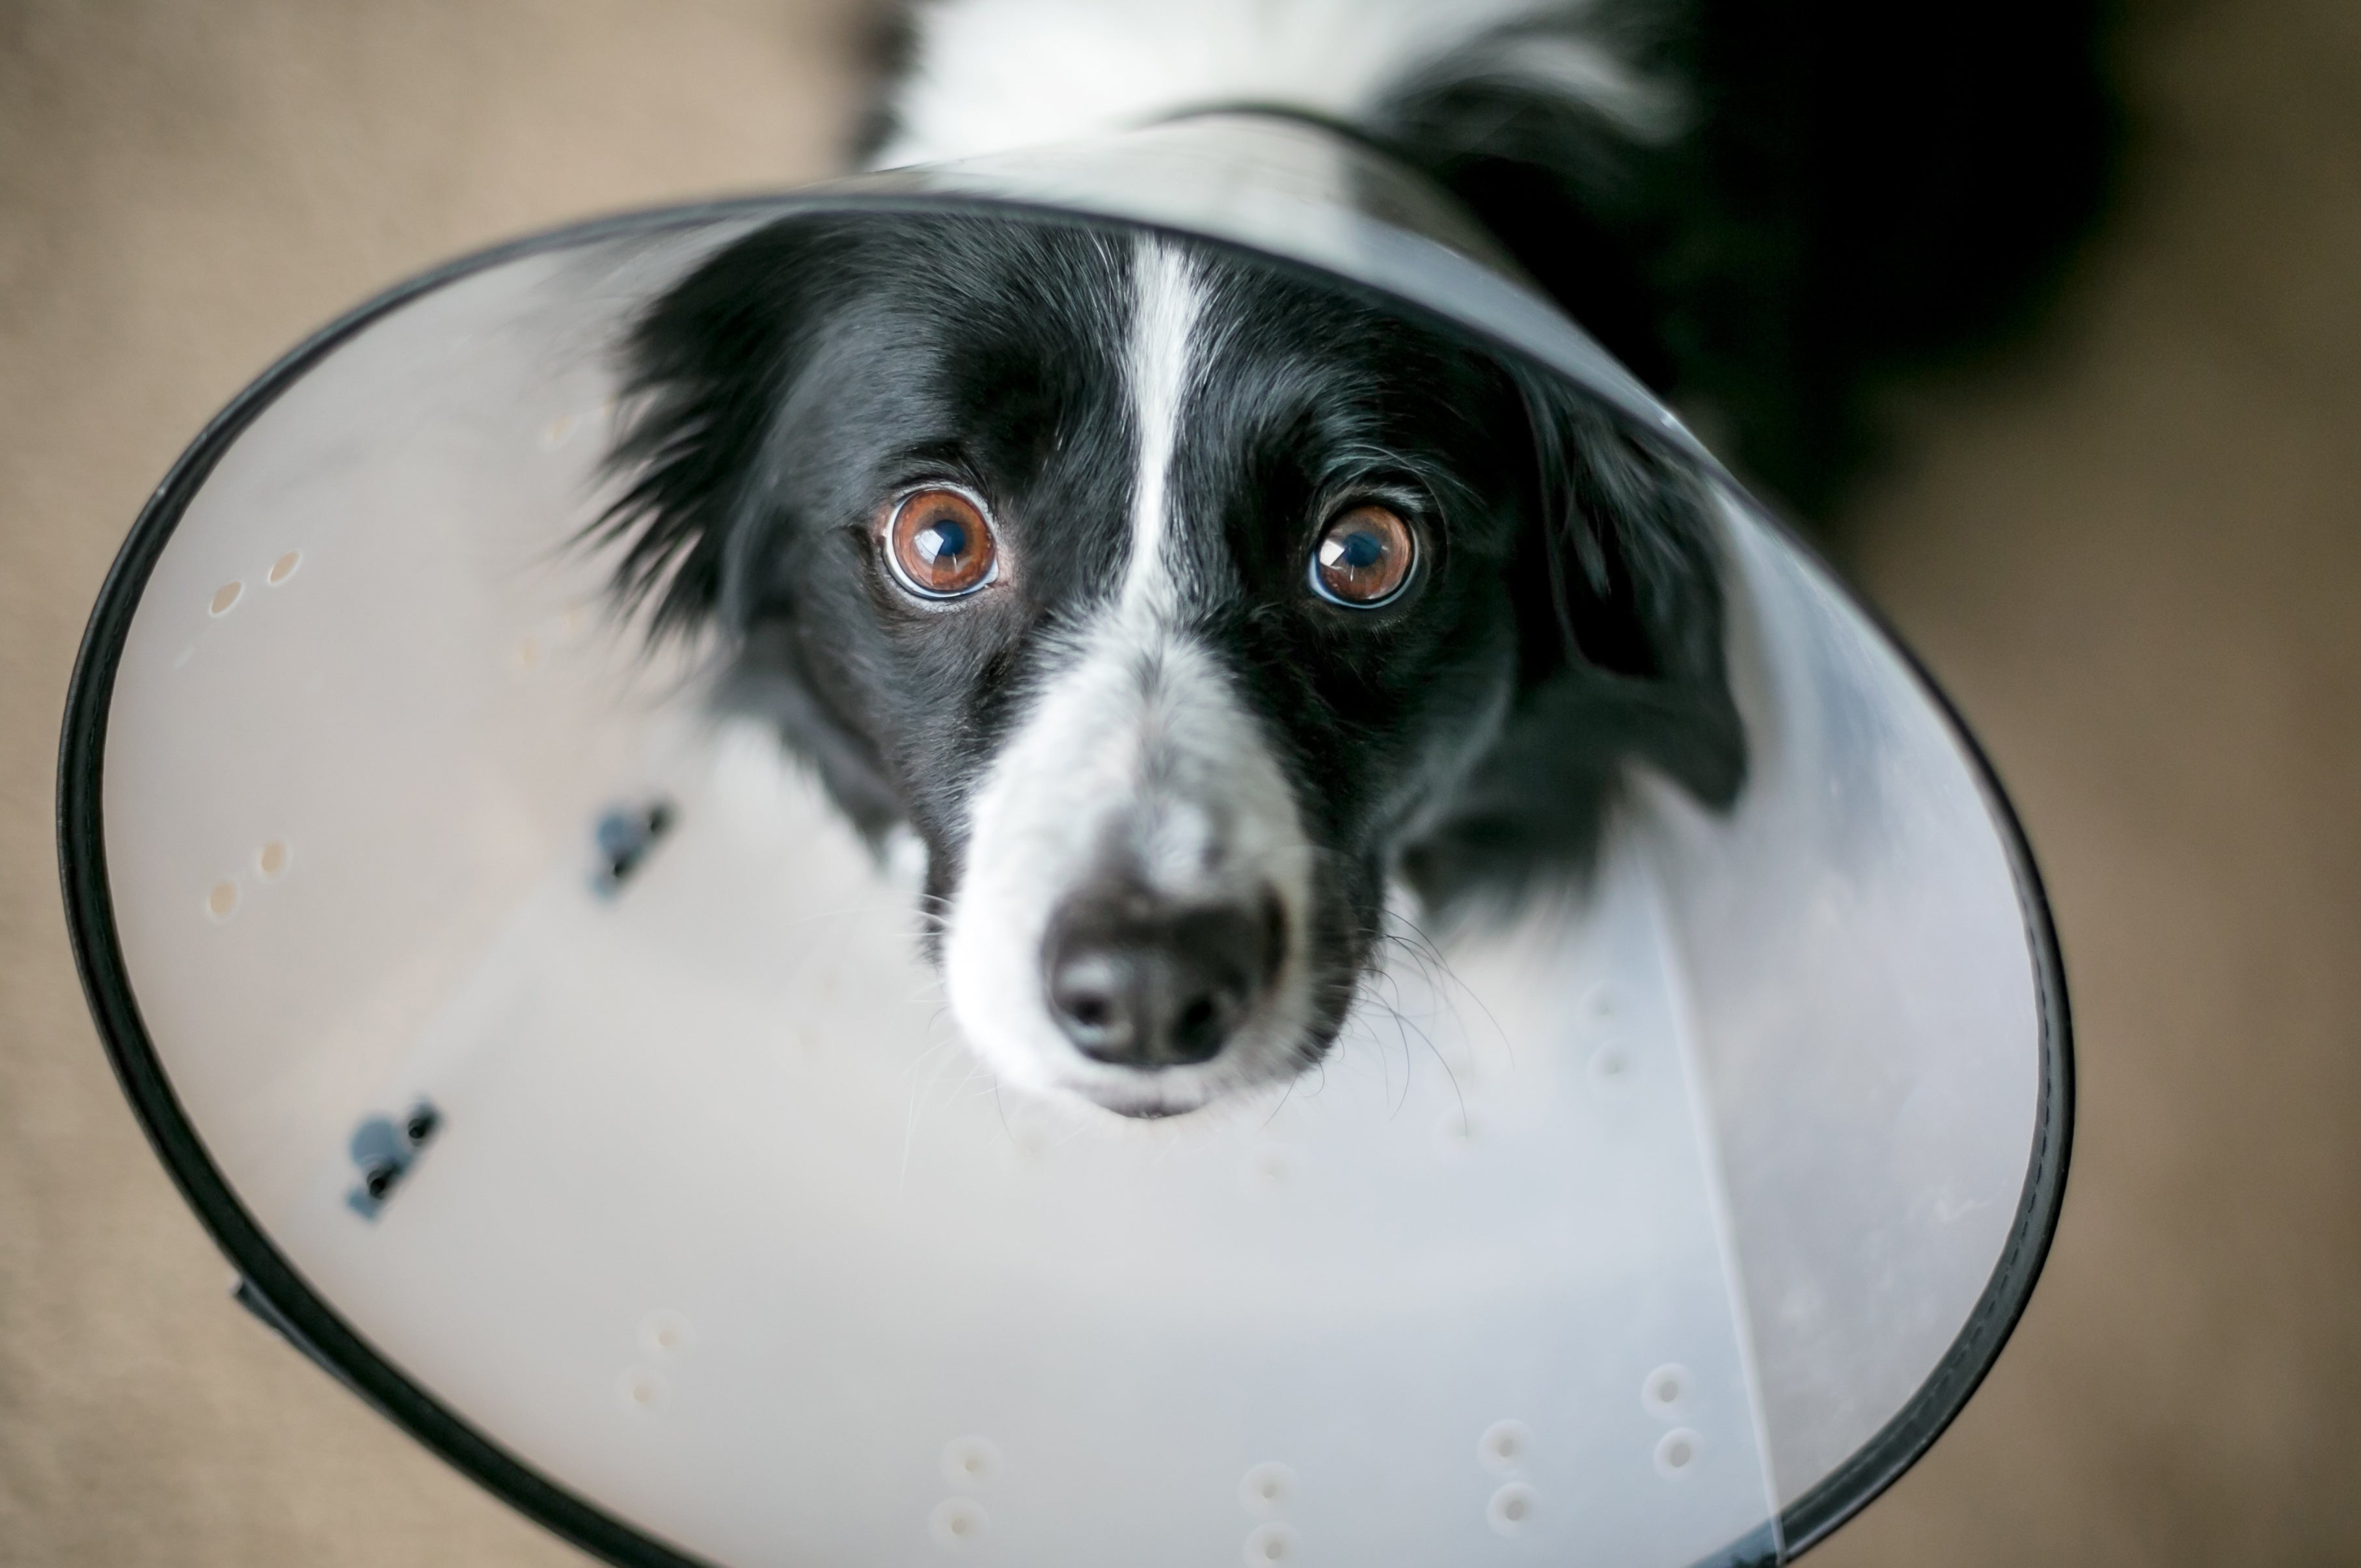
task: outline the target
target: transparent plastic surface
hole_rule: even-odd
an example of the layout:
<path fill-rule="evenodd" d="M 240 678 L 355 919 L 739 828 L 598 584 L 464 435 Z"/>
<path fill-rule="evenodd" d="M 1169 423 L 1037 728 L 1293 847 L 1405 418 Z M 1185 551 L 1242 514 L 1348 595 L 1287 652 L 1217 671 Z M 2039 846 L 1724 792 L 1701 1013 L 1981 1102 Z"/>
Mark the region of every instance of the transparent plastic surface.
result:
<path fill-rule="evenodd" d="M 687 260 L 755 220 L 823 207 L 987 198 L 1186 228 L 1330 272 L 1520 348 L 1686 444 L 1667 415 L 1436 208 L 1302 127 L 1209 120 L 1150 133 L 1133 148 L 874 179 L 808 197 L 541 245 L 413 295 L 324 350 L 242 429 L 188 498 L 128 620 L 106 717 L 103 805 L 109 901 L 147 1042 L 232 1195 L 321 1300 L 435 1401 L 533 1468 L 664 1542 L 727 1564 L 972 1557 L 976 1562 L 1688 1563 L 1776 1551 L 1777 1519 L 1905 1410 L 1978 1307 L 2016 1221 L 2040 1110 L 2037 957 L 2005 825 L 1956 729 L 1889 643 L 1821 572 L 1730 491 L 1726 534 L 1735 662 L 1758 771 L 1729 818 L 1649 789 L 1590 899 L 1434 957 L 1405 946 L 1324 1068 L 1277 1109 L 1122 1129 L 1068 1121 L 998 1093 L 964 1058 L 913 941 L 913 891 L 877 868 L 758 731 L 712 729 L 683 670 L 651 663 L 599 607 L 600 564 L 568 544 L 596 508 L 618 327 Z M 396 1185 L 372 1195 L 359 1128 L 432 1119 Z M 663 803 L 662 829 L 619 880 L 600 820 Z"/>

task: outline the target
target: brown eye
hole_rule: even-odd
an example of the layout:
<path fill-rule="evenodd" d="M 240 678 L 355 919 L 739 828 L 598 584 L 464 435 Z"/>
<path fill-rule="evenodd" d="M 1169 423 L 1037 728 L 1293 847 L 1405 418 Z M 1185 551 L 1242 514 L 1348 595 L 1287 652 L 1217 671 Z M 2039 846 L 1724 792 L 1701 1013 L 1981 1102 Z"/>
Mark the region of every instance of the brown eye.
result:
<path fill-rule="evenodd" d="M 1415 540 L 1407 524 L 1391 510 L 1369 503 L 1351 509 L 1330 522 L 1314 547 L 1311 575 L 1312 587 L 1323 599 L 1352 608 L 1373 608 L 1389 601 L 1402 590 L 1415 560 Z"/>
<path fill-rule="evenodd" d="M 980 506 L 963 493 L 947 488 L 929 488 L 915 492 L 898 502 L 884 529 L 886 554 L 895 575 L 904 587 L 923 598 L 959 598 L 985 585 L 994 576 L 996 552 L 992 530 Z"/>

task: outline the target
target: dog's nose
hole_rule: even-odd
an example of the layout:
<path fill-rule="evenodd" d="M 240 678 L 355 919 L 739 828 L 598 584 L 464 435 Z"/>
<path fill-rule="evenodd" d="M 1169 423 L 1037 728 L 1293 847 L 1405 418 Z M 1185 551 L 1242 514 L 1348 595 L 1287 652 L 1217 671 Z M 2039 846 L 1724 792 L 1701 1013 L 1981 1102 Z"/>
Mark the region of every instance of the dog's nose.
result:
<path fill-rule="evenodd" d="M 1129 891 L 1088 893 L 1071 901 L 1052 924 L 1043 952 L 1048 1001 L 1060 1027 L 1084 1055 L 1109 1064 L 1148 1069 L 1205 1062 L 1215 1056 L 1273 979 L 1283 947 L 1283 913 L 1275 896 L 1237 904 L 1177 905 L 1150 894 Z"/>

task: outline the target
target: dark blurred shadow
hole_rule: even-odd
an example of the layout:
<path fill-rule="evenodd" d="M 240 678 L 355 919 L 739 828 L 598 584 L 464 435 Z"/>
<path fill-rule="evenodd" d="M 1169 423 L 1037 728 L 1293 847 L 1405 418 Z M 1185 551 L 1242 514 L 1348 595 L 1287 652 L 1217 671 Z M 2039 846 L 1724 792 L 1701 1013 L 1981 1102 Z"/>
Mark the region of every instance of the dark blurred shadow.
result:
<path fill-rule="evenodd" d="M 1684 16 L 1634 16 L 1630 49 L 1650 75 L 1695 84 L 1690 134 L 1638 152 L 1542 113 L 1438 131 L 1455 107 L 1446 100 L 1414 109 L 1408 137 L 1472 149 L 1434 170 L 1498 231 L 1554 295 L 1637 373 L 1691 416 L 1703 436 L 1752 483 L 1822 531 L 1881 448 L 1873 410 L 1880 389 L 1898 378 L 2006 350 L 2037 325 L 2077 250 L 2112 206 L 2125 118 L 2112 70 L 2118 16 L 2107 0 L 2007 0 L 1963 8 L 1861 0 L 1695 0 Z"/>

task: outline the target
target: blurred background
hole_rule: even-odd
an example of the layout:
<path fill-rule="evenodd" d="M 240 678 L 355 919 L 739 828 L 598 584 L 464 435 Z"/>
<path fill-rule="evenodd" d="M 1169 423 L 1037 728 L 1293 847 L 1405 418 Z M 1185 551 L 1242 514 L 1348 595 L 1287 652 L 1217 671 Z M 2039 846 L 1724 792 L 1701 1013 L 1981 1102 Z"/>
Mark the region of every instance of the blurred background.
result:
<path fill-rule="evenodd" d="M 1812 1559 L 1816 1563 L 2331 1564 L 2361 1555 L 2361 9 L 2347 0 L 2138 0 L 2114 49 L 2131 125 L 2121 192 L 2037 332 L 2005 355 L 1894 392 L 1886 460 L 1830 524 L 1842 565 L 1894 620 L 1965 709 L 2011 786 L 2050 881 L 2076 1006 L 2081 1109 L 2063 1227 L 2030 1311 L 1985 1388 L 1917 1469 Z M 382 286 L 458 251 L 598 210 L 802 181 L 834 168 L 861 107 L 873 27 L 849 0 L 215 1 L 0 0 L 0 1563 L 562 1565 L 583 1560 L 446 1469 L 228 1303 L 228 1272 L 154 1161 L 112 1080 L 76 985 L 57 896 L 50 810 L 56 729 L 74 648 L 102 576 L 146 495 L 204 419 L 299 335 Z"/>

